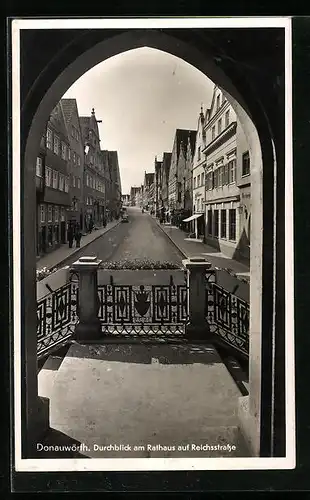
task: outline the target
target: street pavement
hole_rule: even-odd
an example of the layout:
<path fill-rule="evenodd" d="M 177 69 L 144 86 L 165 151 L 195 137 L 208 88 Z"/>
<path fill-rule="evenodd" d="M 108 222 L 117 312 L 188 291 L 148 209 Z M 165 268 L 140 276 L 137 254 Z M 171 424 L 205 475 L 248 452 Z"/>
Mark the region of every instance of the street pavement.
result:
<path fill-rule="evenodd" d="M 185 236 L 183 232 L 176 228 L 163 230 L 155 218 L 135 207 L 128 207 L 129 222 L 115 225 L 98 237 L 79 250 L 75 249 L 74 253 L 66 255 L 65 265 L 69 266 L 81 256 L 95 256 L 104 261 L 118 261 L 126 259 L 146 258 L 157 261 L 168 261 L 181 267 L 183 258 L 199 255 L 195 242 L 187 242 L 193 254 L 189 255 L 189 251 L 185 254 L 184 246 L 186 242 L 181 246 Z M 128 271 L 100 270 L 98 274 L 98 284 L 108 283 L 112 274 L 116 284 L 168 284 L 171 274 L 175 284 L 184 283 L 184 271 L 172 270 L 165 271 L 155 270 Z M 249 284 L 241 281 L 227 271 L 218 269 L 216 273 L 217 283 L 249 303 Z M 229 259 L 222 259 L 228 268 L 237 268 L 241 272 L 248 269 L 241 264 Z M 204 256 L 216 267 L 218 262 L 212 262 L 211 257 Z M 204 244 L 197 244 L 202 246 L 203 251 L 206 252 Z"/>
<path fill-rule="evenodd" d="M 82 248 L 71 257 L 66 260 L 66 264 L 69 265 L 78 259 L 81 255 L 95 256 L 104 261 L 118 261 L 126 259 L 140 259 L 145 258 L 157 261 L 168 261 L 181 266 L 183 257 L 182 255 L 163 233 L 157 224 L 155 220 L 146 213 L 142 213 L 141 210 L 135 207 L 129 207 L 127 210 L 129 218 L 129 222 L 120 224 L 112 229 L 106 234 L 89 244 L 86 249 Z"/>

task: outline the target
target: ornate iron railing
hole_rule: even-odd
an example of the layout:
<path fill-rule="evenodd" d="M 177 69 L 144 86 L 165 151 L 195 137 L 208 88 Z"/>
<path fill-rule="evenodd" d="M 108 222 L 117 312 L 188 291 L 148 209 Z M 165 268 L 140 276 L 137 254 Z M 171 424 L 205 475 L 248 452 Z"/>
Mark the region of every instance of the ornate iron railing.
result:
<path fill-rule="evenodd" d="M 69 282 L 39 301 L 37 304 L 37 352 L 38 358 L 42 357 L 53 348 L 63 343 L 71 337 L 74 332 L 74 327 L 78 320 L 78 287 L 76 283 Z"/>
<path fill-rule="evenodd" d="M 238 350 L 248 357 L 249 351 L 249 318 L 250 310 L 247 302 L 227 291 L 222 287 L 215 283 L 209 283 L 206 289 L 207 293 L 206 308 L 206 318 L 209 324 L 211 332 L 219 337 L 222 341 Z"/>
<path fill-rule="evenodd" d="M 111 276 L 109 284 L 98 286 L 99 304 L 99 319 L 101 320 L 103 333 L 106 335 L 116 335 L 118 334 L 134 336 L 167 337 L 185 335 L 185 325 L 188 319 L 187 289 L 186 285 L 175 285 L 171 276 L 169 285 L 115 285 Z"/>

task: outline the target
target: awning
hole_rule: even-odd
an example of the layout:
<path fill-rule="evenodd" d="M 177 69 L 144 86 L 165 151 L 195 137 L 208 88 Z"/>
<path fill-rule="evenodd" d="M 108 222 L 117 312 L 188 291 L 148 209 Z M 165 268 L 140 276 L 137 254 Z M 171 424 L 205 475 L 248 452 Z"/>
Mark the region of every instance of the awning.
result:
<path fill-rule="evenodd" d="M 199 214 L 195 214 L 183 220 L 183 222 L 187 222 L 197 219 L 204 214 L 201 213 Z"/>

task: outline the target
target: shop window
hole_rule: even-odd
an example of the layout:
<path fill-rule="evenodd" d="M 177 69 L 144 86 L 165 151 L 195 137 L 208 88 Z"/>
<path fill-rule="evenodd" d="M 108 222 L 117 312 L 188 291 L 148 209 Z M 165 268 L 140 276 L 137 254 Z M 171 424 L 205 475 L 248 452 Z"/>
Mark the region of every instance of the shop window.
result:
<path fill-rule="evenodd" d="M 68 192 L 69 190 L 69 178 L 67 177 L 65 177 L 65 184 L 64 188 L 65 192 Z"/>
<path fill-rule="evenodd" d="M 214 220 L 214 237 L 218 238 L 219 234 L 219 210 L 214 210 L 214 216 L 213 214 Z"/>
<path fill-rule="evenodd" d="M 236 209 L 230 209 L 229 212 L 229 240 L 235 241 L 236 239 Z"/>
<path fill-rule="evenodd" d="M 221 212 L 221 238 L 226 238 L 227 230 L 227 213 L 226 209 L 222 209 Z"/>
<path fill-rule="evenodd" d="M 212 236 L 213 232 L 212 231 L 212 210 L 208 210 L 208 215 L 207 222 L 208 220 L 207 226 L 208 226 L 207 228 L 208 234 Z"/>
<path fill-rule="evenodd" d="M 50 204 L 48 207 L 48 222 L 52 222 L 52 207 Z"/>

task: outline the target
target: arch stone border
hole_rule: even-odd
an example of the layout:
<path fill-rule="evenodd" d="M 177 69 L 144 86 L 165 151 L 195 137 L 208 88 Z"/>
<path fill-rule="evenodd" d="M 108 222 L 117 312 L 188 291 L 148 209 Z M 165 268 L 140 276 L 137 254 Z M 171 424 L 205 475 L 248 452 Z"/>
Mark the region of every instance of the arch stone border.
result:
<path fill-rule="evenodd" d="M 34 363 L 34 343 L 30 333 L 36 330 L 36 295 L 34 277 L 36 265 L 35 258 L 35 160 L 41 135 L 50 112 L 69 87 L 85 72 L 103 60 L 125 51 L 146 46 L 165 51 L 183 59 L 204 73 L 221 87 L 231 100 L 249 141 L 252 155 L 255 160 L 251 179 L 256 188 L 252 192 L 251 284 L 250 288 L 251 304 L 250 339 L 250 395 L 248 400 L 242 400 L 240 407 L 240 421 L 255 456 L 262 453 L 267 456 L 272 453 L 271 430 L 267 424 L 271 416 L 269 406 L 272 397 L 269 388 L 275 375 L 272 366 L 271 356 L 272 334 L 262 338 L 262 324 L 268 324 L 272 317 L 275 306 L 268 300 L 274 295 L 275 282 L 268 283 L 268 275 L 274 264 L 270 253 L 275 235 L 265 215 L 267 209 L 269 218 L 274 212 L 274 192 L 270 190 L 277 166 L 275 155 L 281 147 L 281 138 L 275 138 L 268 118 L 268 114 L 251 90 L 249 84 L 252 76 L 239 72 L 240 85 L 234 74 L 234 81 L 229 77 L 229 73 L 221 68 L 221 58 L 217 64 L 212 44 L 205 43 L 202 52 L 200 37 L 193 32 L 193 42 L 189 43 L 177 35 L 153 30 L 132 30 L 119 33 L 108 34 L 107 38 L 92 45 L 77 57 L 74 50 L 75 44 L 80 44 L 88 34 L 83 32 L 57 56 L 50 62 L 47 57 L 45 69 L 40 73 L 22 102 L 22 154 L 23 176 L 22 220 L 23 240 L 23 289 L 28 291 L 22 294 L 23 300 L 24 325 L 23 332 L 25 361 L 24 365 L 25 387 L 25 417 L 26 449 L 29 450 L 40 429 L 39 422 L 42 418 L 42 426 L 46 429 L 46 401 L 42 412 L 42 405 L 37 396 L 37 384 L 36 367 Z M 264 388 L 266 395 L 262 401 L 261 396 Z M 261 292 L 263 285 L 265 294 L 262 299 Z M 246 97 L 242 97 L 244 89 L 246 89 Z M 273 150 L 273 141 L 277 148 Z M 73 61 L 68 65 L 69 58 Z"/>

